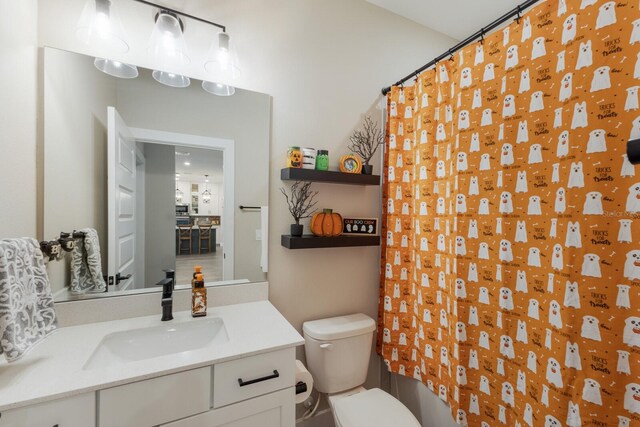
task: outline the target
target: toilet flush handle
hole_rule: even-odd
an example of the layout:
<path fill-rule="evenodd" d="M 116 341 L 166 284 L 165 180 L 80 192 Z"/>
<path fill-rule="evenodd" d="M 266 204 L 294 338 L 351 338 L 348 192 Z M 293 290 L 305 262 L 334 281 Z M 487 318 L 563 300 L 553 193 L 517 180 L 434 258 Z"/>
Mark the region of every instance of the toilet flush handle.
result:
<path fill-rule="evenodd" d="M 331 343 L 322 343 L 324 344 L 320 344 L 320 348 L 327 350 L 329 350 L 329 351 L 333 349 L 333 344 Z"/>

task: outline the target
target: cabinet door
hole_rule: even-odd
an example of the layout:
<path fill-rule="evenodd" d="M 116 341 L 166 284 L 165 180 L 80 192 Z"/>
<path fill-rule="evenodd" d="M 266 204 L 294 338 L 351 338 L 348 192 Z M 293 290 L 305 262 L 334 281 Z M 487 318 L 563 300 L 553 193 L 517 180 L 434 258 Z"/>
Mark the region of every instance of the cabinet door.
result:
<path fill-rule="evenodd" d="M 98 413 L 100 427 L 146 427 L 158 425 L 210 410 L 211 390 L 211 367 L 206 367 L 106 389 L 98 392 L 99 402 Z"/>
<path fill-rule="evenodd" d="M 295 427 L 295 388 L 291 387 L 284 390 L 279 391 L 214 410 L 165 425 L 164 427 L 289 427 Z"/>
<path fill-rule="evenodd" d="M 69 398 L 56 400 L 40 404 L 33 405 L 18 409 L 6 411 L 0 414 L 0 427 L 91 427 L 96 425 L 96 400 L 95 393 L 87 393 L 81 395 Z"/>

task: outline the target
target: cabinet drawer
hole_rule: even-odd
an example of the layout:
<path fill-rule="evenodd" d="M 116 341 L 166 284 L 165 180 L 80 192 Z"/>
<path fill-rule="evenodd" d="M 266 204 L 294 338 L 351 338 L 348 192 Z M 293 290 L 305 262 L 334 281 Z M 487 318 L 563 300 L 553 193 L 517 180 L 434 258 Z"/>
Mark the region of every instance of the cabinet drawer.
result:
<path fill-rule="evenodd" d="M 295 392 L 293 386 L 283 390 L 207 412 L 162 426 L 163 427 L 287 427 L 295 427 Z"/>
<path fill-rule="evenodd" d="M 214 366 L 214 378 L 213 407 L 218 408 L 229 404 L 293 386 L 295 381 L 295 348 L 290 348 L 221 363 Z"/>
<path fill-rule="evenodd" d="M 147 427 L 165 423 L 210 410 L 211 386 L 211 367 L 197 369 L 98 391 L 99 427 L 121 427 L 126 426 Z"/>
<path fill-rule="evenodd" d="M 22 408 L 3 412 L 0 416 L 0 427 L 51 427 L 57 425 L 64 427 L 86 427 L 95 426 L 96 413 L 95 409 L 96 405 L 96 398 L 95 393 L 88 393 L 77 396 L 29 406 Z"/>

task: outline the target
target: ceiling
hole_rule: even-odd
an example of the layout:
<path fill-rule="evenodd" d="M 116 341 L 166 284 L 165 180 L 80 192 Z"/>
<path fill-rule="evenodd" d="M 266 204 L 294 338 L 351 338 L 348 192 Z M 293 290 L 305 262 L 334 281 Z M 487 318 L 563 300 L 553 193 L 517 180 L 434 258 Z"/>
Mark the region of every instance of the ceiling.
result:
<path fill-rule="evenodd" d="M 202 149 L 187 147 L 176 147 L 176 172 L 181 174 L 179 180 L 191 182 L 204 182 L 205 178 L 205 174 L 209 175 L 209 183 L 223 183 L 223 151 L 219 150 Z M 186 160 L 190 165 L 184 165 Z M 189 153 L 189 155 L 184 154 Z"/>
<path fill-rule="evenodd" d="M 462 40 L 471 35 L 520 4 L 523 0 L 400 0 L 365 0 L 371 3 L 458 40 Z"/>

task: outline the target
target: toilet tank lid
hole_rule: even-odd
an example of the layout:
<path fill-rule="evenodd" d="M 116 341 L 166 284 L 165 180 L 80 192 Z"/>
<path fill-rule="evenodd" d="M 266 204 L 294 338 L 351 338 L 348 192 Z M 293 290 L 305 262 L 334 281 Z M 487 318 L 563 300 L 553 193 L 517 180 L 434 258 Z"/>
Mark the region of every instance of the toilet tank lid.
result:
<path fill-rule="evenodd" d="M 375 320 L 364 314 L 358 313 L 349 315 L 304 322 L 303 327 L 303 331 L 305 335 L 317 340 L 332 340 L 351 337 L 365 334 L 373 332 L 376 328 Z"/>

